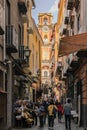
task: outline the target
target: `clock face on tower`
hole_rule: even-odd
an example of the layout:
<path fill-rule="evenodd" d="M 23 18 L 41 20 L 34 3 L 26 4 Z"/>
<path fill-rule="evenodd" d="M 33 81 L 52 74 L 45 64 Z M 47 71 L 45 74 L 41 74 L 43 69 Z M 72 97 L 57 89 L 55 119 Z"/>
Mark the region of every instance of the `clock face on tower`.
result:
<path fill-rule="evenodd" d="M 49 31 L 49 27 L 47 26 L 43 26 L 42 31 L 44 32 L 48 32 Z"/>

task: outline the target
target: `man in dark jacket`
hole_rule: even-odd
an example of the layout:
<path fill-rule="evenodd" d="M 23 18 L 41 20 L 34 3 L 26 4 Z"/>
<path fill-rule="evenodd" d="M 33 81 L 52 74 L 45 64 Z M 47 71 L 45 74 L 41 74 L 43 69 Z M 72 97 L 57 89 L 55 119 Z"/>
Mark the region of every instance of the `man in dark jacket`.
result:
<path fill-rule="evenodd" d="M 65 126 L 66 130 L 71 130 L 71 111 L 72 107 L 71 104 L 71 100 L 69 98 L 64 106 L 64 110 L 65 120 Z"/>
<path fill-rule="evenodd" d="M 45 109 L 42 103 L 41 103 L 38 110 L 39 119 L 40 123 L 40 127 L 43 127 L 44 125 L 44 117 Z"/>

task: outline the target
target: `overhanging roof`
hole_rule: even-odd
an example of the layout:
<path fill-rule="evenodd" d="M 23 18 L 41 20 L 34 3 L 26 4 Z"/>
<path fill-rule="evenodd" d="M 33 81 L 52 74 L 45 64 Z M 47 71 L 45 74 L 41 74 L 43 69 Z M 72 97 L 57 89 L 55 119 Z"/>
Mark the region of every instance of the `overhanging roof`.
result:
<path fill-rule="evenodd" d="M 63 56 L 67 55 L 71 53 L 73 53 L 82 49 L 85 50 L 83 49 L 87 49 L 87 33 L 84 33 L 76 35 L 65 37 L 63 37 L 60 42 L 59 49 L 59 56 Z"/>

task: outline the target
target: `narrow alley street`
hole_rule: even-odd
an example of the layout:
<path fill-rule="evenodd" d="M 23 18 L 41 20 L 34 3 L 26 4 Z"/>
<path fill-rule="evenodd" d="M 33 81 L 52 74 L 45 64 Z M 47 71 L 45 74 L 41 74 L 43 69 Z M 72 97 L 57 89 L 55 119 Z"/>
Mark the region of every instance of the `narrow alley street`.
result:
<path fill-rule="evenodd" d="M 10 130 L 48 130 L 48 125 L 46 121 L 46 126 L 45 124 L 43 128 L 41 128 L 40 129 L 39 124 L 36 126 L 34 126 L 30 128 L 14 128 Z M 63 118 L 61 123 L 59 123 L 57 122 L 57 118 L 56 117 L 54 124 L 54 129 L 52 130 L 66 130 L 65 127 L 65 123 Z M 84 129 L 80 127 L 72 121 L 71 128 L 71 130 L 84 130 Z"/>
<path fill-rule="evenodd" d="M 87 0 L 0 0 L 0 130 L 87 130 Z M 45 125 L 46 116 L 48 116 L 48 120 Z M 77 121 L 75 123 L 73 119 L 71 124 L 71 117 Z M 62 122 L 61 121 L 61 116 L 64 116 Z M 58 117 L 56 117 L 56 112 L 57 114 Z"/>

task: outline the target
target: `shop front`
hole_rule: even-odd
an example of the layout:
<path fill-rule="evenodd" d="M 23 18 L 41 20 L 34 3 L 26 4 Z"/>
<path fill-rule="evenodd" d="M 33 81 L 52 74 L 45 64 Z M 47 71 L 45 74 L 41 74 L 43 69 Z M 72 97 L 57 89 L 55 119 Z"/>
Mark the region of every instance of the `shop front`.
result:
<path fill-rule="evenodd" d="M 0 89 L 0 129 L 4 130 L 2 129 L 6 126 L 7 122 L 7 115 L 6 117 L 7 113 L 7 92 L 3 90 Z"/>

